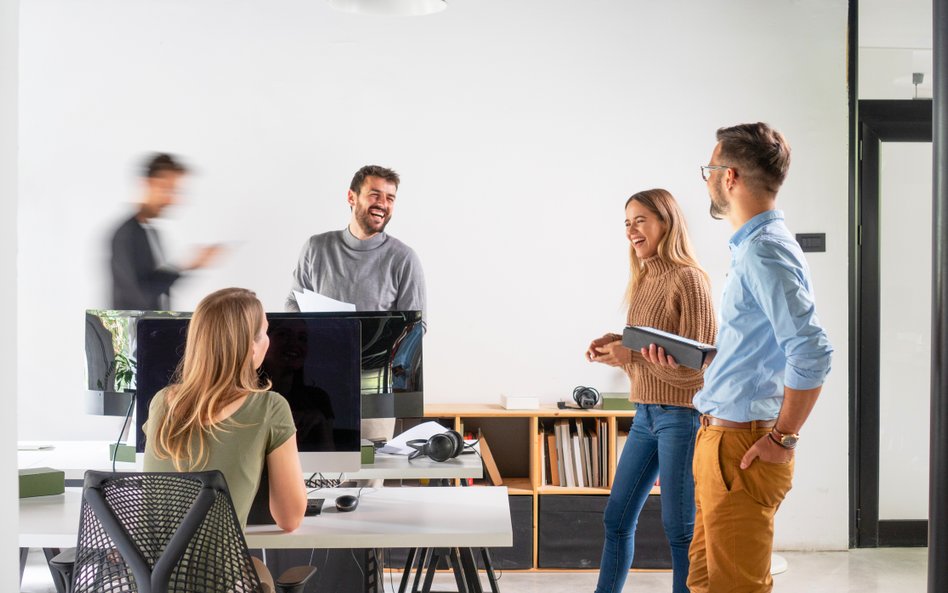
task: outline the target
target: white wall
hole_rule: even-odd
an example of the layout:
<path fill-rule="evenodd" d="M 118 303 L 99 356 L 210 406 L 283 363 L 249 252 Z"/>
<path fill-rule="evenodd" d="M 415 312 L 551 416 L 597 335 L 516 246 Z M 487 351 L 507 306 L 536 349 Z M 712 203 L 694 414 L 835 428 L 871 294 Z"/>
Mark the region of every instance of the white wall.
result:
<path fill-rule="evenodd" d="M 417 249 L 428 280 L 429 331 L 426 337 L 426 399 L 431 402 L 497 401 L 500 393 L 533 394 L 554 402 L 582 383 L 613 391 L 628 387 L 622 374 L 585 363 L 582 355 L 590 339 L 624 324 L 620 302 L 627 274 L 622 205 L 633 191 L 663 185 L 681 200 L 702 259 L 719 289 L 728 263 L 727 240 L 733 230 L 707 216 L 708 197 L 697 168 L 709 159 L 716 127 L 752 120 L 768 121 L 788 135 L 795 159 L 780 202 L 797 232 L 827 232 L 827 252 L 811 256 L 821 315 L 837 350 L 835 367 L 800 448 L 796 487 L 779 515 L 778 546 L 845 549 L 847 541 L 847 202 L 845 47 L 845 0 L 667 2 L 454 0 L 442 14 L 416 19 L 363 18 L 334 12 L 318 0 L 157 2 L 47 0 L 25 4 L 22 14 L 20 284 L 22 331 L 20 338 L 20 428 L 24 438 L 107 438 L 119 429 L 115 419 L 82 417 L 82 309 L 107 304 L 103 240 L 136 192 L 132 170 L 143 151 L 158 149 L 184 154 L 200 171 L 190 185 L 191 198 L 167 230 L 166 242 L 235 241 L 225 263 L 177 287 L 175 307 L 190 310 L 206 292 L 226 284 L 253 287 L 270 310 L 280 310 L 299 248 L 308 235 L 346 225 L 345 189 L 354 170 L 368 162 L 394 166 L 404 178 L 390 232 Z"/>
<path fill-rule="evenodd" d="M 10 391 L 16 392 L 17 376 L 17 148 L 18 16 L 18 0 L 0 0 L 0 131 L 0 237 L 0 301 L 0 308 L 7 316 L 4 331 L 0 333 L 0 374 L 4 379 L 8 394 L 4 414 L 0 414 L 0 474 L 6 477 L 5 483 L 16 483 L 12 479 L 16 471 L 17 399 L 9 397 Z M 17 537 L 18 515 L 17 511 L 18 493 L 16 488 L 0 488 L 0 513 L 4 518 L 5 529 L 0 530 L 0 590 L 18 590 Z"/>

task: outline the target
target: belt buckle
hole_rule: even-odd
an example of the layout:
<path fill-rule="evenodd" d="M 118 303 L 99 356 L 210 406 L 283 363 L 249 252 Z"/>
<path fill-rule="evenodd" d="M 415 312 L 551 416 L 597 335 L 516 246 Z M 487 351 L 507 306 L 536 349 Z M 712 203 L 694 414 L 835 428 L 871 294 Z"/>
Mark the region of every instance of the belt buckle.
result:
<path fill-rule="evenodd" d="M 702 414 L 700 417 L 700 423 L 702 427 L 708 427 L 712 425 L 711 422 L 712 418 L 710 415 L 706 414 Z"/>

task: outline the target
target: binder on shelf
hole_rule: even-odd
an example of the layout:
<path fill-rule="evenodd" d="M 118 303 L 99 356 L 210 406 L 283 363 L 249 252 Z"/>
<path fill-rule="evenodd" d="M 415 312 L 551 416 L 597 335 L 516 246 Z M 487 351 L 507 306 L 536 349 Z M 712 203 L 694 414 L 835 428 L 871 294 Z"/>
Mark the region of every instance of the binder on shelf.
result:
<path fill-rule="evenodd" d="M 592 473 L 593 477 L 592 484 L 593 487 L 601 487 L 603 484 L 600 471 L 601 465 L 600 457 L 601 449 L 599 442 L 599 423 L 595 422 L 595 429 L 590 438 L 590 446 L 592 465 Z"/>
<path fill-rule="evenodd" d="M 536 444 L 539 455 L 540 471 L 540 475 L 539 484 L 542 485 L 546 484 L 548 472 L 547 469 L 547 456 L 545 448 L 545 439 L 542 425 L 538 428 L 538 432 L 536 436 L 537 442 Z"/>
<path fill-rule="evenodd" d="M 609 474 L 608 470 L 609 466 L 609 458 L 608 454 L 609 450 L 608 446 L 609 442 L 609 436 L 607 420 L 601 420 L 599 423 L 600 428 L 601 478 L 601 485 L 604 487 L 609 487 Z"/>
<path fill-rule="evenodd" d="M 582 462 L 582 467 L 584 475 L 584 482 L 586 487 L 592 487 L 591 461 L 589 451 L 589 440 L 586 434 L 584 424 L 582 418 L 576 418 L 574 421 L 576 425 L 580 448 Z"/>
<path fill-rule="evenodd" d="M 575 468 L 572 453 L 572 446 L 570 436 L 570 429 L 567 420 L 557 420 L 557 426 L 559 433 L 559 442 L 561 455 L 563 462 L 566 479 L 566 487 L 573 488 L 577 486 Z"/>
<path fill-rule="evenodd" d="M 646 326 L 627 326 L 623 332 L 622 345 L 627 348 L 637 351 L 649 347 L 653 342 L 657 346 L 663 347 L 666 353 L 673 356 L 678 363 L 689 368 L 700 369 L 711 360 L 716 352 L 715 346 L 703 343 L 670 333 Z"/>
<path fill-rule="evenodd" d="M 579 436 L 571 433 L 570 438 L 572 445 L 572 452 L 574 464 L 574 468 L 576 473 L 576 484 L 579 488 L 583 488 L 586 486 L 585 477 L 585 472 L 583 458 L 579 438 Z"/>
<path fill-rule="evenodd" d="M 557 444 L 555 434 L 551 432 L 547 432 L 545 436 L 547 445 L 547 452 L 549 456 L 549 465 L 550 471 L 549 476 L 550 478 L 549 483 L 554 486 L 562 486 L 560 477 L 561 475 L 559 469 L 561 463 L 557 451 Z"/>

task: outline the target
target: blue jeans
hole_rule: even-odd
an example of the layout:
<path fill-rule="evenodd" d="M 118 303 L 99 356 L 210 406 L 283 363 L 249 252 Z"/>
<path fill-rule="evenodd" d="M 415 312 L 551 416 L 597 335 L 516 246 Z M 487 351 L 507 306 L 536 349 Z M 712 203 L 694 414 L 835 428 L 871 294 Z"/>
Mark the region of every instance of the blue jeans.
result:
<path fill-rule="evenodd" d="M 695 506 L 692 464 L 696 434 L 699 428 L 699 413 L 691 408 L 652 404 L 638 404 L 630 433 L 620 458 L 614 482 L 604 514 L 605 538 L 596 593 L 616 593 L 621 591 L 632 563 L 634 551 L 634 536 L 639 514 L 656 479 L 660 477 L 662 518 L 665 532 L 671 548 L 674 593 L 688 593 L 686 582 L 689 570 L 688 552 L 694 529 Z"/>

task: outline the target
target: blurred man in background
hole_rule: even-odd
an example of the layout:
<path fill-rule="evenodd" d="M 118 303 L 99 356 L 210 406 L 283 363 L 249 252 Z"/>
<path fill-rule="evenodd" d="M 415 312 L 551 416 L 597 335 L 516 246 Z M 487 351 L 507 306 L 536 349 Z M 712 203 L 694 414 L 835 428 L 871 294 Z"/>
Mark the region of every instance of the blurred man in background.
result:
<path fill-rule="evenodd" d="M 117 228 L 111 240 L 112 308 L 123 310 L 170 310 L 170 288 L 185 272 L 205 267 L 215 259 L 221 249 L 218 245 L 201 248 L 190 262 L 183 266 L 173 266 L 166 260 L 157 231 L 150 222 L 160 216 L 164 209 L 176 203 L 181 182 L 188 171 L 186 167 L 170 154 L 159 153 L 150 156 L 144 164 L 142 173 L 143 183 L 143 193 L 136 213 Z"/>

